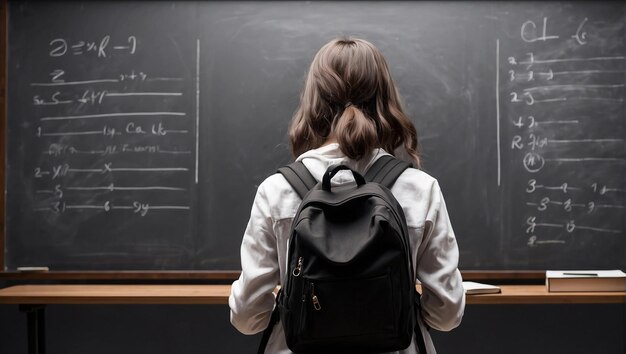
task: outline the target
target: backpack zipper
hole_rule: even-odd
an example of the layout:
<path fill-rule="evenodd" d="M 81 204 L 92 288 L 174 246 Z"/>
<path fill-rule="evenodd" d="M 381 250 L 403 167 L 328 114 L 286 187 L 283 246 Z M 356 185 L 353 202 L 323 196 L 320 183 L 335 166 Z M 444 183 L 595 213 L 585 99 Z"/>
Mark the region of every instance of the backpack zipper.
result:
<path fill-rule="evenodd" d="M 303 257 L 299 257 L 298 260 L 296 268 L 293 270 L 292 274 L 295 278 L 296 277 L 300 276 L 302 268 L 303 262 Z"/>
<path fill-rule="evenodd" d="M 315 294 L 315 285 L 312 281 L 311 283 L 311 298 L 313 306 L 315 310 L 320 311 L 321 309 L 321 305 L 319 301 L 319 299 Z"/>

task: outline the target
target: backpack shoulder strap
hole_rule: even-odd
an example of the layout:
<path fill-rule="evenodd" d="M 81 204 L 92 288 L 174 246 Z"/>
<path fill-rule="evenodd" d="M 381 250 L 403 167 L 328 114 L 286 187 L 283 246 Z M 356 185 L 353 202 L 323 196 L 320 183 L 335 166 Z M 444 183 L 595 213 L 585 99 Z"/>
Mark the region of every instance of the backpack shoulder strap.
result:
<path fill-rule="evenodd" d="M 365 179 L 370 182 L 376 182 L 388 188 L 391 188 L 399 176 L 408 168 L 412 167 L 412 164 L 401 160 L 389 155 L 386 155 L 379 158 L 368 170 L 365 175 Z"/>
<path fill-rule="evenodd" d="M 279 168 L 277 172 L 282 174 L 289 183 L 294 189 L 300 197 L 302 200 L 307 192 L 311 189 L 318 183 L 308 170 L 304 164 L 300 161 L 296 161 L 288 165 Z"/>
<path fill-rule="evenodd" d="M 408 168 L 413 167 L 410 163 L 398 159 L 390 155 L 386 155 L 379 158 L 368 170 L 365 175 L 365 179 L 370 182 L 376 182 L 390 189 L 400 175 Z M 423 336 L 420 328 L 419 321 L 421 321 L 421 303 L 420 294 L 414 287 L 414 307 L 416 314 L 415 318 L 416 320 L 414 327 L 414 339 L 416 342 L 419 354 L 425 354 L 427 353 Z M 413 267 L 412 257 L 410 258 L 411 269 Z"/>

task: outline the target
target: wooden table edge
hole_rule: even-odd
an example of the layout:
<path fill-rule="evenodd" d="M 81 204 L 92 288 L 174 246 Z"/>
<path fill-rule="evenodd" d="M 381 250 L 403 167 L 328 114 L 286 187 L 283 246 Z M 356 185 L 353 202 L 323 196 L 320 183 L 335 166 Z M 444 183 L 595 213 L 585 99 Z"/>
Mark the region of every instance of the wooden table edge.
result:
<path fill-rule="evenodd" d="M 227 304 L 230 293 L 230 285 L 91 285 L 17 285 L 0 290 L 0 304 L 120 304 L 185 304 L 196 305 L 200 304 L 215 305 Z"/>
<path fill-rule="evenodd" d="M 548 292 L 545 285 L 501 285 L 501 293 L 493 294 L 466 295 L 467 304 L 487 304 L 491 305 L 496 304 L 613 304 L 626 303 L 626 292 Z"/>
<path fill-rule="evenodd" d="M 230 294 L 230 285 L 90 285 L 16 285 L 0 290 L 0 304 L 115 304 L 119 305 L 130 304 L 160 304 L 221 305 L 228 304 L 228 298 Z M 564 293 L 548 292 L 542 285 L 502 285 L 502 293 L 494 294 L 466 295 L 466 303 L 473 305 L 524 304 L 613 304 L 626 303 L 626 292 L 568 292 Z"/>

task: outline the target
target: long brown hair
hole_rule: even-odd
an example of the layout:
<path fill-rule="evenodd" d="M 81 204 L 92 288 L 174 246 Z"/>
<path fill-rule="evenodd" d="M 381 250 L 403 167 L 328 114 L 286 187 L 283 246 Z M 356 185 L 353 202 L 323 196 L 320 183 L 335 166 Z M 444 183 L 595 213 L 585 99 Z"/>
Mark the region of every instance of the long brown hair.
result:
<path fill-rule="evenodd" d="M 342 152 L 350 158 L 357 160 L 369 155 L 373 149 L 382 148 L 393 154 L 401 145 L 418 168 L 420 161 L 418 153 L 416 129 L 404 112 L 397 89 L 394 83 L 385 59 L 380 51 L 368 41 L 352 38 L 339 38 L 331 41 L 322 47 L 315 56 L 308 72 L 298 108 L 292 119 L 289 134 L 292 154 L 296 157 L 309 150 L 320 147 L 329 138 L 336 139 Z"/>

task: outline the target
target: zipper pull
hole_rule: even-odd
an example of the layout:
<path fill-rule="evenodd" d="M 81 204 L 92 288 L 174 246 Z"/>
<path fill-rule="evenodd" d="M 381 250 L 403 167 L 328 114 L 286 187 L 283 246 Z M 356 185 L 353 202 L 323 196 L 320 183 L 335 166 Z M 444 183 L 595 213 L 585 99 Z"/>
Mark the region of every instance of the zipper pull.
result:
<path fill-rule="evenodd" d="M 321 305 L 317 296 L 315 295 L 314 290 L 314 283 L 311 283 L 311 289 L 312 301 L 314 309 L 318 311 L 321 310 Z"/>
<path fill-rule="evenodd" d="M 293 271 L 292 274 L 294 277 L 298 277 L 301 273 L 302 266 L 303 262 L 303 257 L 299 257 L 298 260 L 297 266 L 296 267 Z"/>

